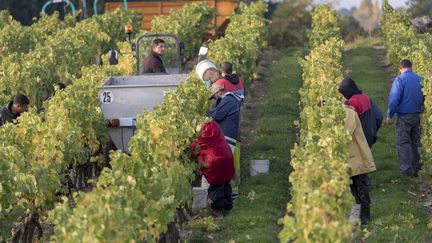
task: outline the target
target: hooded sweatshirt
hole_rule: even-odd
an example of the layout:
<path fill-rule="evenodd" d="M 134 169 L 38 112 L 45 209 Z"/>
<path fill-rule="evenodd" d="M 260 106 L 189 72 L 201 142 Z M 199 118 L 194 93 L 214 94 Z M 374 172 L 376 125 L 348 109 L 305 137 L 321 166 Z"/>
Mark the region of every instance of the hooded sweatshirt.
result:
<path fill-rule="evenodd" d="M 351 106 L 344 106 L 345 114 L 346 116 L 344 129 L 352 135 L 352 140 L 349 146 L 349 155 L 348 157 L 349 173 L 351 177 L 376 171 L 376 168 L 371 151 L 362 129 L 361 123 L 358 116 Z"/>
<path fill-rule="evenodd" d="M 221 184 L 230 181 L 235 173 L 234 169 L 233 156 L 230 148 L 225 140 L 224 136 L 218 124 L 213 120 L 205 124 L 204 124 L 201 135 L 199 136 L 197 141 L 192 144 L 193 147 L 199 146 L 199 151 L 197 152 L 198 162 L 202 165 L 201 170 L 204 176 L 211 185 L 216 184 Z"/>
<path fill-rule="evenodd" d="M 244 94 L 244 83 L 237 74 L 228 74 L 224 76 L 224 78 L 217 80 L 214 84 L 214 85 L 223 86 L 225 91 L 234 93 L 237 95 L 243 96 Z"/>
<path fill-rule="evenodd" d="M 347 100 L 345 104 L 354 108 L 354 109 L 358 115 L 361 122 L 363 131 L 370 148 L 376 142 L 377 138 L 377 133 L 382 123 L 383 118 L 381 112 L 374 102 L 365 94 L 358 88 L 356 84 L 351 78 L 347 77 L 341 83 L 339 87 L 340 92 Z"/>

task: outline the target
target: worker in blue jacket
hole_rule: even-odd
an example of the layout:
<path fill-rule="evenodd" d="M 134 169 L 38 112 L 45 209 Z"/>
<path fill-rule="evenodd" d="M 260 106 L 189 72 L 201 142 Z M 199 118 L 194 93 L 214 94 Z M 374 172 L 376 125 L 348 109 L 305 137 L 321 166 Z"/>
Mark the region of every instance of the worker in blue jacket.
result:
<path fill-rule="evenodd" d="M 397 119 L 396 125 L 397 141 L 397 150 L 400 161 L 400 170 L 402 174 L 413 177 L 417 177 L 418 173 L 421 168 L 420 161 L 420 156 L 417 148 L 420 146 L 420 114 L 423 109 L 424 98 L 422 90 L 422 80 L 424 79 L 412 71 L 412 62 L 406 59 L 401 61 L 400 66 L 400 75 L 395 78 L 389 96 L 389 100 L 387 116 L 385 124 L 390 125 L 393 123 L 392 118 L 396 113 Z"/>
<path fill-rule="evenodd" d="M 240 107 L 242 98 L 234 93 L 225 91 L 223 86 L 213 85 L 212 88 L 211 94 L 209 98 L 216 100 L 216 104 L 214 108 L 209 111 L 209 116 L 213 118 L 217 122 L 221 128 L 225 136 L 225 138 L 231 149 L 233 153 L 239 136 L 240 111 Z"/>

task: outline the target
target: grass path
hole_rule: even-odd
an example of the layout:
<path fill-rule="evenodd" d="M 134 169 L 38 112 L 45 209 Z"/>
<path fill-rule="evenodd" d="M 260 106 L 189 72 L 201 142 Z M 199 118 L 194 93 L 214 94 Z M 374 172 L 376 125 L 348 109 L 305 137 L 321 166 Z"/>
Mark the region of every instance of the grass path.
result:
<path fill-rule="evenodd" d="M 252 138 L 245 154 L 242 166 L 247 169 L 242 172 L 248 172 L 248 163 L 250 159 L 264 158 L 270 160 L 270 174 L 246 178 L 240 188 L 240 197 L 235 200 L 235 210 L 220 222 L 221 226 L 220 239 L 222 243 L 231 240 L 238 242 L 276 242 L 280 227 L 276 222 L 285 214 L 287 201 L 290 199 L 288 178 L 290 167 L 289 163 L 290 151 L 295 141 L 296 131 L 293 127 L 293 122 L 299 117 L 298 104 L 298 91 L 302 84 L 301 71 L 298 61 L 298 56 L 302 53 L 297 49 L 290 49 L 283 53 L 281 58 L 271 66 L 266 95 L 263 99 L 260 115 L 256 121 L 251 132 Z"/>
<path fill-rule="evenodd" d="M 378 141 L 373 148 L 373 154 L 377 168 L 377 172 L 371 174 L 373 187 L 371 194 L 372 206 L 371 212 L 372 216 L 372 224 L 367 228 L 368 232 L 364 235 L 366 242 L 432 242 L 432 236 L 431 229 L 427 229 L 428 220 L 425 207 L 418 191 L 418 183 L 417 179 L 408 178 L 399 174 L 399 163 L 396 151 L 395 138 L 395 125 L 388 127 L 385 126 L 380 129 Z M 391 76 L 396 74 L 387 73 L 384 65 L 381 60 L 385 57 L 385 51 L 371 47 L 361 46 L 346 52 L 345 61 L 352 69 L 352 77 L 364 92 L 370 96 L 379 106 L 384 116 L 387 109 L 387 97 L 389 92 Z"/>

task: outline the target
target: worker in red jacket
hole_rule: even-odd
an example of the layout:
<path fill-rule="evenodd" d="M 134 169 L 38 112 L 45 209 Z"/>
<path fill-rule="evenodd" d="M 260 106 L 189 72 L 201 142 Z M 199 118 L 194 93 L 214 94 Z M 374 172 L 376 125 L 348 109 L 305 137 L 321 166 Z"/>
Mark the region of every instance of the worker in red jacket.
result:
<path fill-rule="evenodd" d="M 202 134 L 198 137 L 197 141 L 192 144 L 193 149 L 199 145 L 199 150 L 194 152 L 198 159 L 199 165 L 200 163 L 202 173 L 210 185 L 208 189 L 208 197 L 212 200 L 211 209 L 213 210 L 213 214 L 218 216 L 222 214 L 223 210 L 231 210 L 233 206 L 232 193 L 230 182 L 235 173 L 233 161 L 233 156 L 230 148 L 225 139 L 224 135 L 219 126 L 214 120 L 213 120 L 203 125 Z"/>
<path fill-rule="evenodd" d="M 213 85 L 218 86 L 222 86 L 226 92 L 231 92 L 243 98 L 244 98 L 244 81 L 237 74 L 233 72 L 233 65 L 229 62 L 222 62 L 221 65 L 221 74 L 222 78 L 216 81 Z"/>

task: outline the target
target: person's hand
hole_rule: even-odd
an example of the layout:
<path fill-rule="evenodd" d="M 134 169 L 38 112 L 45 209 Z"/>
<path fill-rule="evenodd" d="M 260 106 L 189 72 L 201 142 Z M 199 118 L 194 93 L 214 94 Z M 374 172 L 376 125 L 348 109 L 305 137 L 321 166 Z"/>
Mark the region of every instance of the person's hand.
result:
<path fill-rule="evenodd" d="M 384 122 L 385 125 L 389 125 L 388 126 L 393 124 L 393 120 L 391 118 L 387 117 Z"/>

